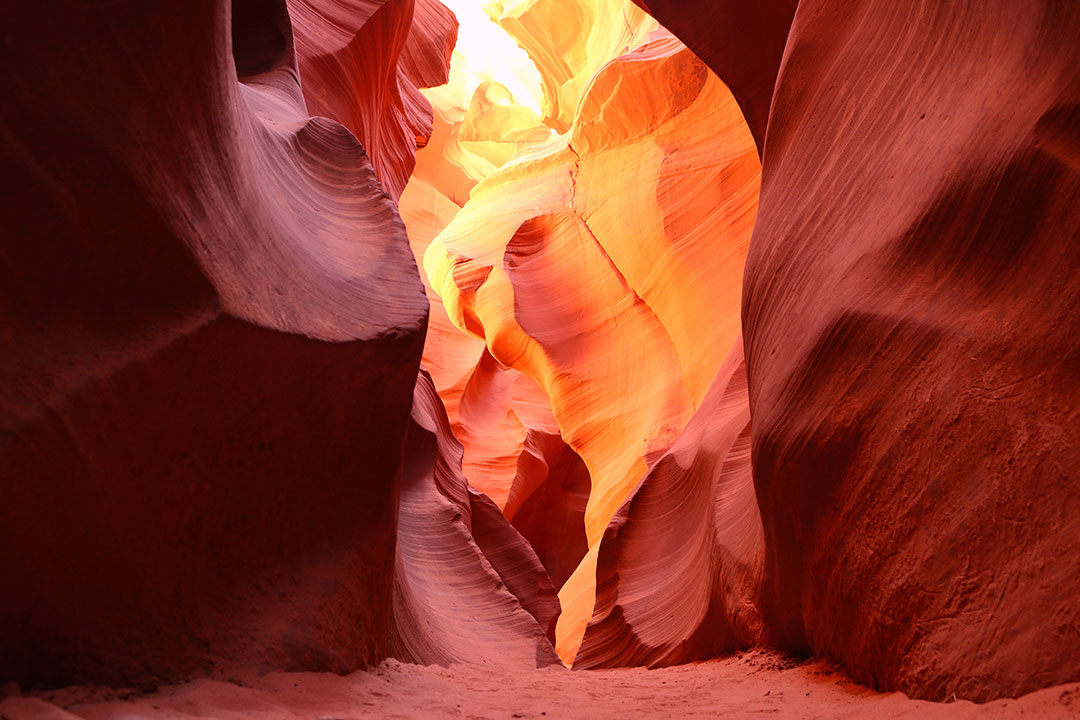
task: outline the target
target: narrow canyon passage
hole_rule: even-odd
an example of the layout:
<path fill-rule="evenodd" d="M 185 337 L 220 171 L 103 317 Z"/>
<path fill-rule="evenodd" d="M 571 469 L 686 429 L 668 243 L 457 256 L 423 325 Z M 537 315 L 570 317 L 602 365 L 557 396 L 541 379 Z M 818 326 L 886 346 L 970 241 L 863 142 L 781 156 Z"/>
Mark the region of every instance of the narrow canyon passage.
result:
<path fill-rule="evenodd" d="M 0 718 L 707 717 L 1068 717 L 1080 715 L 1080 108 L 1080 6 L 1070 0 L 938 2 L 791 0 L 121 0 L 107 8 L 63 0 L 13 9 L 0 49 L 12 72 L 0 133 L 0 399 Z"/>

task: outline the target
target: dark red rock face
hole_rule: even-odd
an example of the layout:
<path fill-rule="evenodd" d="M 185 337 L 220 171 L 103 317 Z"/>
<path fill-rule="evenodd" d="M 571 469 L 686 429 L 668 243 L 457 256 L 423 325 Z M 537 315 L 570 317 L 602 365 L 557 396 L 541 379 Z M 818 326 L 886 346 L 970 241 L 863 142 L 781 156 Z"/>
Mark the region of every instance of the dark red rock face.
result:
<path fill-rule="evenodd" d="M 0 601 L 0 676 L 33 685 L 83 682 L 143 684 L 232 668 L 350 670 L 383 658 L 387 649 L 395 531 L 394 492 L 426 321 L 427 303 L 402 226 L 357 140 L 333 120 L 308 117 L 298 86 L 287 15 L 281 2 L 236 3 L 244 24 L 231 33 L 229 2 L 183 1 L 88 6 L 74 1 L 11 7 L 0 37 L 0 56 L 13 73 L 0 117 L 0 208 L 0 562 L 7 578 Z"/>
<path fill-rule="evenodd" d="M 527 434 L 504 512 L 511 523 L 528 541 L 547 571 L 557 591 L 574 571 L 588 550 L 584 519 L 591 486 L 588 468 L 578 454 L 564 442 L 559 434 L 530 430 Z"/>
<path fill-rule="evenodd" d="M 760 208 L 746 268 L 744 318 L 753 424 L 754 476 L 766 537 L 766 618 L 780 646 L 832 655 L 864 682 L 930 699 L 1006 697 L 1080 677 L 1080 443 L 1080 153 L 1080 42 L 1080 6 L 1073 2 L 861 3 L 803 0 L 792 25 L 768 124 Z"/>
<path fill-rule="evenodd" d="M 650 13 L 681 40 L 721 78 L 731 91 L 743 112 L 761 155 L 763 149 L 774 85 L 784 51 L 789 28 L 799 0 L 717 0 L 690 2 L 686 0 L 633 0 L 636 4 Z"/>

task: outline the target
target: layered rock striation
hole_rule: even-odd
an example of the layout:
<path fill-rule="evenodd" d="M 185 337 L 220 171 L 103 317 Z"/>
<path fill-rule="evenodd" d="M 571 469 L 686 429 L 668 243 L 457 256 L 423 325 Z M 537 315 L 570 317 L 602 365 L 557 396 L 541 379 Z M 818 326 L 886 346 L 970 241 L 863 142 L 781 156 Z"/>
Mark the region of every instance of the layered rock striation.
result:
<path fill-rule="evenodd" d="M 293 20 L 299 71 L 302 75 L 304 96 L 312 114 L 337 119 L 357 137 L 370 157 L 382 186 L 395 201 L 399 198 L 414 167 L 416 147 L 425 146 L 432 132 L 431 106 L 418 89 L 445 83 L 458 23 L 452 13 L 435 0 L 288 0 L 288 10 Z"/>
<path fill-rule="evenodd" d="M 766 640 L 759 605 L 764 556 L 763 536 L 751 471 L 750 453 L 751 425 L 741 338 L 718 372 L 702 404 L 672 448 L 654 464 L 610 523 L 601 543 L 597 566 L 597 601 L 573 667 L 577 668 L 672 665 L 717 657 L 741 647 L 755 646 Z"/>
<path fill-rule="evenodd" d="M 394 628 L 390 650 L 395 657 L 411 662 L 448 665 L 452 663 L 540 666 L 560 663 L 553 647 L 559 602 L 549 577 L 529 543 L 514 529 L 490 499 L 470 488 L 461 470 L 462 447 L 453 436 L 443 405 L 428 374 L 422 370 L 416 386 L 401 486 L 394 586 Z"/>

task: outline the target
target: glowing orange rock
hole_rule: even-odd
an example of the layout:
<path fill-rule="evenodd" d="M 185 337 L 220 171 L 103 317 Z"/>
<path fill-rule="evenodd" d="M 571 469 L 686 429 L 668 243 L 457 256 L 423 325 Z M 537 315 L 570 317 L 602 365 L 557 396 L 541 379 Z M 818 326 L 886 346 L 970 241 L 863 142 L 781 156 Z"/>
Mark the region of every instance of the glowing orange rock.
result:
<path fill-rule="evenodd" d="M 760 155 L 763 148 L 771 101 L 788 33 L 799 0 L 697 0 L 633 0 L 656 18 L 701 58 L 728 86 L 742 110 L 747 123 L 757 143 Z"/>
<path fill-rule="evenodd" d="M 529 429 L 558 433 L 546 395 L 530 378 L 500 363 L 484 349 L 483 339 L 463 332 L 450 322 L 439 296 L 427 287 L 432 309 L 423 360 L 442 398 L 456 436 L 464 445 L 463 470 L 473 486 L 486 493 L 500 508 L 505 503 Z M 436 129 L 429 145 L 419 153 L 416 171 L 401 199 L 400 207 L 416 257 L 421 260 L 432 238 L 451 221 L 477 181 L 490 174 L 521 149 L 549 140 L 551 132 L 532 109 L 518 103 L 503 84 L 471 77 L 455 77 L 451 85 L 431 92 L 436 104 Z M 478 81 L 466 108 L 458 107 L 455 83 Z"/>
<path fill-rule="evenodd" d="M 483 338 L 493 359 L 534 379 L 548 397 L 563 437 L 587 464 L 593 484 L 585 517 L 590 553 L 562 590 L 559 653 L 570 659 L 592 610 L 592 564 L 605 527 L 652 461 L 665 452 L 703 399 L 719 365 L 739 333 L 738 301 L 742 266 L 755 214 L 759 168 L 752 138 L 730 93 L 682 44 L 668 37 L 656 40 L 605 65 L 592 79 L 570 132 L 534 145 L 474 187 L 469 200 L 429 247 L 424 258 L 428 277 L 455 325 Z"/>

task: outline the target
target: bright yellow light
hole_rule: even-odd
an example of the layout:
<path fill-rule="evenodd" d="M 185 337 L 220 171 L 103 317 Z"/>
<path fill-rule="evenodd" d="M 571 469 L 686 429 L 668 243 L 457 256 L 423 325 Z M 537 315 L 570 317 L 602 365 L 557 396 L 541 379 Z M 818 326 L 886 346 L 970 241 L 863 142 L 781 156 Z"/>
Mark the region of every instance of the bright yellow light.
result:
<path fill-rule="evenodd" d="M 442 0 L 456 15 L 460 24 L 457 44 L 453 53 L 448 85 L 424 91 L 435 107 L 444 111 L 454 108 L 464 111 L 477 87 L 485 81 L 495 81 L 506 87 L 513 95 L 518 104 L 529 108 L 539 114 L 541 110 L 542 92 L 540 75 L 531 59 L 502 28 L 490 19 L 483 8 L 487 0 Z"/>

